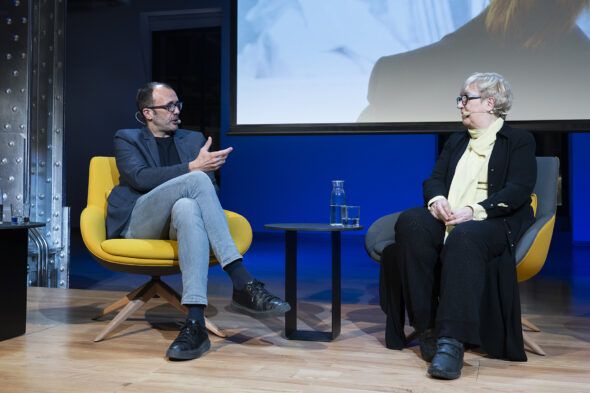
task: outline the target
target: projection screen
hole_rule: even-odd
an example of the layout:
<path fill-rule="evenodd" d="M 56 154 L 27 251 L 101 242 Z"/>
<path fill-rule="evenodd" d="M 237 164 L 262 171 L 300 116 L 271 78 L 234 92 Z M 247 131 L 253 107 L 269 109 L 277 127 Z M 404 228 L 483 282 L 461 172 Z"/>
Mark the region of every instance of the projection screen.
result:
<path fill-rule="evenodd" d="M 588 0 L 257 0 L 233 0 L 231 132 L 327 131 L 435 131 L 456 130 L 459 118 L 455 100 L 465 79 L 474 72 L 498 72 L 511 82 L 515 99 L 507 120 L 538 129 L 569 131 L 590 131 L 590 18 Z"/>

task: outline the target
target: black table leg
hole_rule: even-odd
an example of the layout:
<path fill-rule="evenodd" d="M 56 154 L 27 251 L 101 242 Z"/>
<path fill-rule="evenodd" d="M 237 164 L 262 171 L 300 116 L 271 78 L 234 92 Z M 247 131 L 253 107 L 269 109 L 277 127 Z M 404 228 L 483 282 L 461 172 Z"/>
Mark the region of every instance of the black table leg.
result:
<path fill-rule="evenodd" d="M 291 308 L 285 315 L 285 333 L 288 339 L 297 329 L 297 249 L 297 231 L 286 231 L 285 236 L 285 273 L 286 277 L 285 284 L 285 297 Z"/>
<path fill-rule="evenodd" d="M 340 232 L 332 232 L 331 236 L 332 244 L 332 330 L 328 332 L 320 331 L 297 330 L 297 231 L 286 231 L 286 241 L 285 272 L 286 277 L 285 282 L 285 293 L 286 301 L 290 304 L 291 310 L 285 314 L 285 335 L 289 339 L 308 341 L 330 341 L 338 337 L 341 331 L 341 236 Z"/>
<path fill-rule="evenodd" d="M 336 338 L 340 335 L 341 329 L 341 232 L 332 232 L 331 236 L 332 238 L 332 339 Z"/>

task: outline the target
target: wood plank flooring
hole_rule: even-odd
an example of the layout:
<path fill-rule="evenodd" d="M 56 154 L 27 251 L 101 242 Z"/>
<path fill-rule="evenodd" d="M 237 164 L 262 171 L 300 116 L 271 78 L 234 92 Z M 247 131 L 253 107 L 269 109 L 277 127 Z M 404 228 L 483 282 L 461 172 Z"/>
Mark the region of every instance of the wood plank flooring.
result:
<path fill-rule="evenodd" d="M 415 346 L 402 351 L 394 351 L 384 348 L 384 317 L 378 306 L 362 304 L 344 305 L 342 334 L 335 342 L 325 343 L 291 341 L 283 338 L 283 318 L 258 320 L 228 311 L 228 298 L 212 298 L 207 315 L 228 334 L 227 340 L 212 336 L 212 350 L 200 359 L 186 362 L 169 362 L 164 356 L 167 347 L 176 336 L 182 315 L 158 299 L 154 299 L 103 342 L 95 343 L 91 340 L 107 322 L 91 320 L 100 308 L 121 296 L 122 292 L 29 288 L 27 333 L 23 336 L 0 342 L 0 392 L 58 392 L 62 393 L 107 392 L 178 392 L 320 392 L 324 393 L 377 392 L 590 392 L 590 311 L 586 308 L 573 313 L 566 309 L 552 308 L 551 314 L 526 314 L 530 320 L 544 331 L 530 334 L 547 351 L 547 358 L 531 354 L 527 363 L 515 363 L 489 359 L 470 352 L 466 354 L 462 378 L 455 381 L 437 381 L 426 376 L 427 364 L 422 361 Z M 329 329 L 329 305 L 304 302 L 299 305 L 300 327 Z"/>

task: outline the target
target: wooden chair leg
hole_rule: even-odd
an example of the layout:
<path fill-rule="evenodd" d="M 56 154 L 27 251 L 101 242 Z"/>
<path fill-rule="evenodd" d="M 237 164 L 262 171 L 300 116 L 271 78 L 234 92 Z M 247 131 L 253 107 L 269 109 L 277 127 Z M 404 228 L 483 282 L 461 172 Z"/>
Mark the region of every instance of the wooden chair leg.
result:
<path fill-rule="evenodd" d="M 521 317 L 521 324 L 525 327 L 531 331 L 536 332 L 540 332 L 541 330 L 535 325 L 525 318 L 523 317 Z"/>
<path fill-rule="evenodd" d="M 537 344 L 530 338 L 526 332 L 523 332 L 523 338 L 525 346 L 527 346 L 531 352 L 542 356 L 546 356 L 546 354 L 541 347 Z"/>
<path fill-rule="evenodd" d="M 109 305 L 99 312 L 96 316 L 91 319 L 97 320 L 125 306 L 133 299 L 137 297 L 138 293 L 140 293 L 145 287 L 151 283 L 151 280 L 143 285 L 135 289 L 131 292 Z"/>
<path fill-rule="evenodd" d="M 135 298 L 131 298 L 123 308 L 107 326 L 95 337 L 94 342 L 102 341 L 107 335 L 113 331 L 130 316 L 144 305 L 150 299 L 154 297 L 156 289 L 153 281 L 151 281 L 143 286 L 141 291 L 139 293 L 135 293 Z"/>
<path fill-rule="evenodd" d="M 156 292 L 161 298 L 165 300 L 177 309 L 187 315 L 188 310 L 181 302 L 179 295 L 170 287 L 162 281 L 157 281 L 155 284 Z M 205 322 L 207 330 L 219 337 L 225 338 L 228 336 L 220 329 L 211 321 L 207 318 L 205 318 Z"/>

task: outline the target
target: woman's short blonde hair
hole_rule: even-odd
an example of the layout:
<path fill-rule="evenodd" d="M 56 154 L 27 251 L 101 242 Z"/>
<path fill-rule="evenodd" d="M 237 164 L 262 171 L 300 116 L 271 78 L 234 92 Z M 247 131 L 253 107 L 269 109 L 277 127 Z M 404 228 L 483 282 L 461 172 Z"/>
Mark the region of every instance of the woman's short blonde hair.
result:
<path fill-rule="evenodd" d="M 495 73 L 483 73 L 479 72 L 473 74 L 466 79 L 463 86 L 463 90 L 465 90 L 470 86 L 475 86 L 483 100 L 492 97 L 494 100 L 494 107 L 491 111 L 497 116 L 505 119 L 512 106 L 513 100 L 513 96 L 511 87 L 509 83 L 502 75 Z"/>

